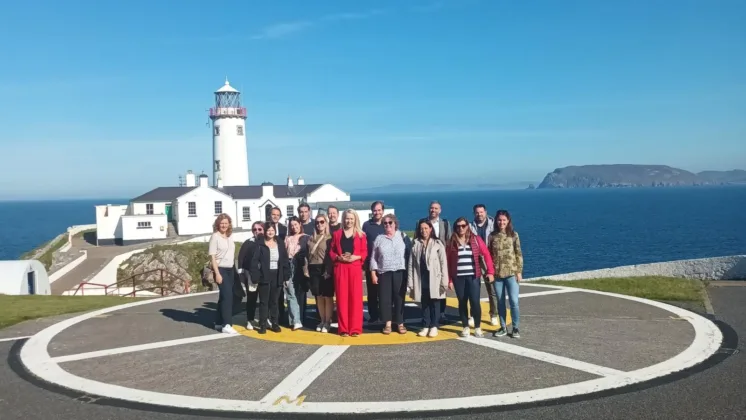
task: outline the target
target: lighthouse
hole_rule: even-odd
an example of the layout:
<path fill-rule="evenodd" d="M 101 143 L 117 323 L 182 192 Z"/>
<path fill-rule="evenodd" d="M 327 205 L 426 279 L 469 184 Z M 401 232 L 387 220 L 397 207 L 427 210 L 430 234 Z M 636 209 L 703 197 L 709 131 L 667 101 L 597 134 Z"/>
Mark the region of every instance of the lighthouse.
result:
<path fill-rule="evenodd" d="M 230 186 L 249 186 L 249 179 L 245 124 L 247 113 L 246 108 L 241 106 L 240 92 L 231 86 L 226 78 L 225 84 L 214 92 L 215 96 L 215 106 L 209 110 L 209 116 L 212 121 L 213 139 L 213 185 L 217 187 Z"/>

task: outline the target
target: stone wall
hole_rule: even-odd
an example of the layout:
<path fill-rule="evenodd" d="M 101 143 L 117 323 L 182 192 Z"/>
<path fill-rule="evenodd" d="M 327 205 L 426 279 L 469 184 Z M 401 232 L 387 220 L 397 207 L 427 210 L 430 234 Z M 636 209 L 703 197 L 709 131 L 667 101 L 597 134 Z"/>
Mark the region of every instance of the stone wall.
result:
<path fill-rule="evenodd" d="M 746 280 L 746 255 L 729 256 L 671 261 L 667 262 L 633 265 L 548 276 L 539 278 L 552 280 L 575 280 L 596 278 L 647 276 L 664 276 L 706 280 Z M 526 280 L 538 280 L 538 277 Z"/>

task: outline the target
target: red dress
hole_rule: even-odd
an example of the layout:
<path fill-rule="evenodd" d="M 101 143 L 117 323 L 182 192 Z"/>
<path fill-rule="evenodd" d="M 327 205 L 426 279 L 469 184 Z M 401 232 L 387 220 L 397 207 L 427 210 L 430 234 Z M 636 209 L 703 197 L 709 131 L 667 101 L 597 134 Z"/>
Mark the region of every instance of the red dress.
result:
<path fill-rule="evenodd" d="M 363 316 L 363 306 L 362 265 L 368 254 L 367 245 L 367 240 L 364 234 L 353 236 L 353 254 L 361 258 L 351 263 L 337 261 L 337 257 L 343 254 L 341 243 L 342 235 L 344 235 L 344 229 L 339 229 L 333 233 L 329 254 L 333 264 L 338 320 L 338 334 L 362 334 Z"/>

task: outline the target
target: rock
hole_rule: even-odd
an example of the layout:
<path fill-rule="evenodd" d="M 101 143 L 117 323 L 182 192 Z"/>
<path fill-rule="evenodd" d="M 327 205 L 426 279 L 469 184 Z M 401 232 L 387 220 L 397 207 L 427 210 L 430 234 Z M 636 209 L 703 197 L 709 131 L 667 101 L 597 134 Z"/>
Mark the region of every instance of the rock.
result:
<path fill-rule="evenodd" d="M 132 256 L 120 264 L 117 274 L 120 289 L 133 286 L 138 290 L 151 290 L 160 295 L 160 287 L 165 286 L 164 294 L 176 293 L 181 294 L 187 292 L 187 283 L 191 293 L 201 291 L 201 281 L 199 272 L 208 260 L 206 243 L 191 243 L 189 244 L 154 246 Z"/>

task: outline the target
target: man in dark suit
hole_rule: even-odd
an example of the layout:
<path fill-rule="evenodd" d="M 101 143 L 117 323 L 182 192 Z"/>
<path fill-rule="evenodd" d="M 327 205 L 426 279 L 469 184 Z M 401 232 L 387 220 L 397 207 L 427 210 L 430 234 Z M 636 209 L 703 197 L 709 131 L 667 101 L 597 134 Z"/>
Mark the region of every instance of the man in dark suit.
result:
<path fill-rule="evenodd" d="M 239 275 L 241 280 L 246 288 L 247 300 L 246 305 L 247 323 L 246 328 L 253 331 L 253 323 L 255 320 L 256 309 L 258 297 L 258 290 L 255 284 L 250 284 L 248 280 L 250 277 L 249 273 L 251 260 L 257 246 L 255 240 L 263 235 L 264 231 L 262 222 L 257 221 L 252 224 L 252 231 L 253 237 L 248 239 L 241 245 L 237 259 Z M 254 290 L 250 290 L 252 287 Z"/>
<path fill-rule="evenodd" d="M 422 221 L 430 221 L 437 237 L 447 246 L 448 241 L 451 236 L 451 227 L 448 220 L 440 217 L 441 211 L 441 204 L 437 201 L 431 201 L 429 208 L 429 217 L 420 219 L 415 227 L 415 238 L 420 238 L 419 226 Z M 441 322 L 445 321 L 446 300 L 444 298 L 441 302 Z"/>

